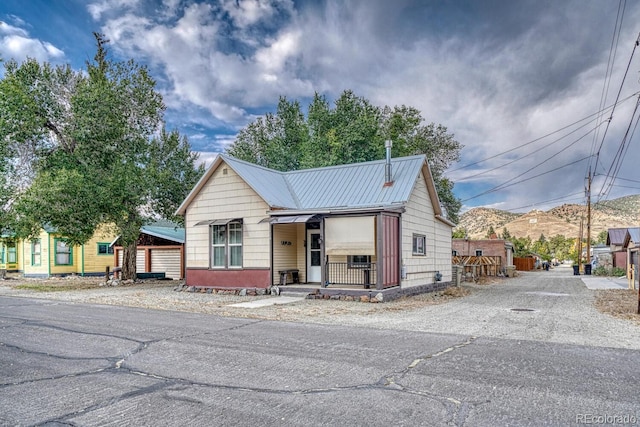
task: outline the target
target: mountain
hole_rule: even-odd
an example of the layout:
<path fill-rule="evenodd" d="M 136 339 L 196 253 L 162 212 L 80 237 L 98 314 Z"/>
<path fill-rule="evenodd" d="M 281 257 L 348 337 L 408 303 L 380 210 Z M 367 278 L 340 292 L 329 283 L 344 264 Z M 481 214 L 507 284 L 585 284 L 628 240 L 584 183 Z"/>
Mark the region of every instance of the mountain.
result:
<path fill-rule="evenodd" d="M 584 231 L 582 235 L 586 235 L 586 227 L 587 209 L 586 205 L 568 204 L 563 204 L 547 211 L 533 210 L 527 213 L 513 213 L 506 211 L 481 207 L 472 209 L 462 214 L 456 230 L 465 229 L 469 238 L 480 239 L 485 238 L 491 226 L 499 236 L 505 227 L 513 237 L 529 237 L 533 240 L 538 240 L 541 234 L 548 238 L 556 235 L 573 236 L 578 237 L 582 221 Z M 591 236 L 594 240 L 600 232 L 609 228 L 638 227 L 640 222 L 640 195 L 634 195 L 592 204 L 591 209 Z"/>

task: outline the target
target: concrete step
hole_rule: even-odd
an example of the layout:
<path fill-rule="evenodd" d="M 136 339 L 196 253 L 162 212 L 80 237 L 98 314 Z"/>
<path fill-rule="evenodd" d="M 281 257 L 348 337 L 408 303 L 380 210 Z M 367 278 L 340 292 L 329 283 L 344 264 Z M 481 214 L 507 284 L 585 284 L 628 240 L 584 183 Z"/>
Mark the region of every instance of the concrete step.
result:
<path fill-rule="evenodd" d="M 287 290 L 286 288 L 280 287 L 280 296 L 295 297 L 299 297 L 304 298 L 312 292 L 307 291 L 293 290 Z"/>

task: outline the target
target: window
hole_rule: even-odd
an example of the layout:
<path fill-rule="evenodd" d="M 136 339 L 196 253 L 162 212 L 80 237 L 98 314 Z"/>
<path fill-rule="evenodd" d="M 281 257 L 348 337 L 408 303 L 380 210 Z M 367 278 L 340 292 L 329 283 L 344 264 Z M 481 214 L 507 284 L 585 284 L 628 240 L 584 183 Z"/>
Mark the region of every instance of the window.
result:
<path fill-rule="evenodd" d="M 236 222 L 232 222 L 224 225 L 211 225 L 212 238 L 211 266 L 219 268 L 242 267 L 242 223 Z"/>
<path fill-rule="evenodd" d="M 73 265 L 72 254 L 72 250 L 70 246 L 65 242 L 56 238 L 54 241 L 55 247 L 55 265 Z"/>
<path fill-rule="evenodd" d="M 97 254 L 100 255 L 112 255 L 114 254 L 114 250 L 112 246 L 108 243 L 97 243 Z"/>
<path fill-rule="evenodd" d="M 413 234 L 413 250 L 412 248 L 413 255 L 426 255 L 426 236 L 424 235 L 417 234 Z"/>
<path fill-rule="evenodd" d="M 41 241 L 40 239 L 36 239 L 31 242 L 31 265 L 33 266 L 37 266 L 41 265 Z"/>
<path fill-rule="evenodd" d="M 452 250 L 452 256 L 458 256 L 458 254 L 456 250 Z"/>
<path fill-rule="evenodd" d="M 478 257 L 483 256 L 483 251 L 481 250 L 476 250 L 475 252 L 475 256 L 477 256 Z"/>
<path fill-rule="evenodd" d="M 16 244 L 14 243 L 9 243 L 7 249 L 7 263 L 9 264 L 13 264 L 17 263 L 17 253 Z"/>
<path fill-rule="evenodd" d="M 351 268 L 370 268 L 371 260 L 371 256 L 367 255 L 355 255 L 351 256 L 348 256 L 348 267 Z"/>

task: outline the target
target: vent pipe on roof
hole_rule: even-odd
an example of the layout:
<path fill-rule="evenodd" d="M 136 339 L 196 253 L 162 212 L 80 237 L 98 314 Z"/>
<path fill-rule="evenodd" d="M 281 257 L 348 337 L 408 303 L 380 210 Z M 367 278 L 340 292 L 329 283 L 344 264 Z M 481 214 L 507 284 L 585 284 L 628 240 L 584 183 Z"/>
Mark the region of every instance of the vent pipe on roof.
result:
<path fill-rule="evenodd" d="M 393 184 L 392 178 L 391 155 L 392 140 L 388 140 L 386 141 L 385 142 L 386 156 L 385 171 L 385 186 L 389 186 Z"/>

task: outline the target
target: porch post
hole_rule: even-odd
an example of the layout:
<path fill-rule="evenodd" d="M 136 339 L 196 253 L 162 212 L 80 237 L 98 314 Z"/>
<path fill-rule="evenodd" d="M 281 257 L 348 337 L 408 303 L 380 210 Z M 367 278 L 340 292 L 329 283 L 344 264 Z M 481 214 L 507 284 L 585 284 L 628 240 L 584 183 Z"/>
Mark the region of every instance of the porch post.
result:
<path fill-rule="evenodd" d="M 273 237 L 274 224 L 270 223 L 269 224 L 269 234 L 270 256 L 270 268 L 269 266 L 270 277 L 269 281 L 271 286 L 275 285 L 273 278 L 274 276 L 273 265 L 274 267 L 274 252 L 275 248 L 274 244 Z"/>
<path fill-rule="evenodd" d="M 325 230 L 324 226 L 325 224 L 324 217 L 322 217 L 320 223 L 320 235 L 322 240 L 320 245 L 321 255 L 321 287 L 325 287 L 327 283 L 328 278 L 326 276 L 326 265 L 325 242 Z M 312 244 L 308 240 L 307 245 Z M 307 252 L 306 248 L 304 252 Z M 306 229 L 305 232 L 306 235 Z"/>
<path fill-rule="evenodd" d="M 384 268 L 384 264 L 383 260 L 384 254 L 384 247 L 383 249 L 384 241 L 384 223 L 382 214 L 381 212 L 376 215 L 377 226 L 376 237 L 376 268 L 377 272 L 376 277 L 376 290 L 383 290 Z"/>

